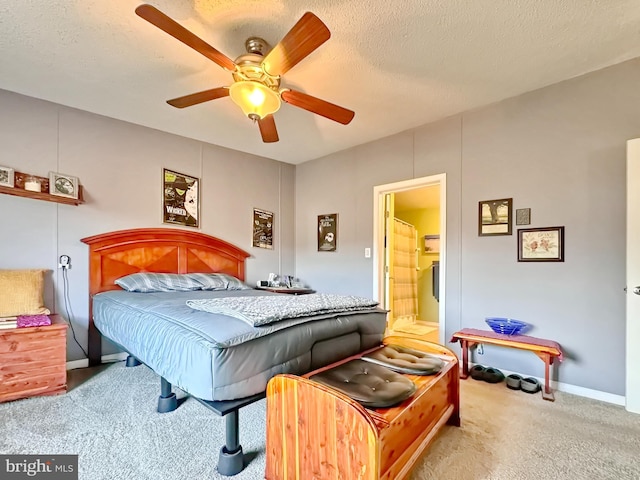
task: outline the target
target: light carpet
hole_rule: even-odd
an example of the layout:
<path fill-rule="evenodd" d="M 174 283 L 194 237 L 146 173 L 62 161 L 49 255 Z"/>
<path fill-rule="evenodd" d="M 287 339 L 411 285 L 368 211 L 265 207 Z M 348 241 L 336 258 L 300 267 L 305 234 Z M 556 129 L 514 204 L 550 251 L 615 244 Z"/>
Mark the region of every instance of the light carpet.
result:
<path fill-rule="evenodd" d="M 80 480 L 155 480 L 166 478 L 198 480 L 234 478 L 239 480 L 263 478 L 265 455 L 265 400 L 240 410 L 240 439 L 245 451 L 252 459 L 241 473 L 233 477 L 220 476 L 215 469 L 219 448 L 224 442 L 225 421 L 193 399 L 188 399 L 173 413 L 159 414 L 155 411 L 160 379 L 144 366 L 126 368 L 123 363 L 115 363 L 64 395 L 28 399 L 0 404 L 0 452 L 4 454 L 79 454 Z M 446 426 L 413 472 L 413 479 L 455 480 L 604 479 L 640 479 L 640 415 L 629 414 L 621 407 L 558 392 L 554 403 L 542 400 L 540 394 L 532 395 L 507 389 L 503 383 L 493 385 L 469 379 L 461 381 L 461 428 Z"/>

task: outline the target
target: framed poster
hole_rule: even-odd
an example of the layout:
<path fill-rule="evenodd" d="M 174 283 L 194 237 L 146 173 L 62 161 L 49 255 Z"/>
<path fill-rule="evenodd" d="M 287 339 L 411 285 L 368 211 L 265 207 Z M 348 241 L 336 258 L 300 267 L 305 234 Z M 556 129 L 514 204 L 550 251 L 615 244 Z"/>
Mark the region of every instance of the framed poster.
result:
<path fill-rule="evenodd" d="M 274 213 L 263 210 L 254 208 L 253 213 L 253 247 L 269 249 L 273 249 L 273 231 Z"/>
<path fill-rule="evenodd" d="M 512 198 L 479 201 L 478 234 L 480 236 L 512 235 Z"/>
<path fill-rule="evenodd" d="M 336 251 L 337 247 L 337 229 L 338 213 L 332 214 L 318 215 L 318 251 Z"/>
<path fill-rule="evenodd" d="M 518 262 L 564 262 L 564 226 L 557 227 L 522 229 L 518 229 Z"/>
<path fill-rule="evenodd" d="M 199 228 L 199 212 L 200 208 L 199 193 L 199 179 L 195 177 L 190 176 L 171 170 L 165 168 L 163 171 L 163 223 L 175 224 L 192 227 Z"/>

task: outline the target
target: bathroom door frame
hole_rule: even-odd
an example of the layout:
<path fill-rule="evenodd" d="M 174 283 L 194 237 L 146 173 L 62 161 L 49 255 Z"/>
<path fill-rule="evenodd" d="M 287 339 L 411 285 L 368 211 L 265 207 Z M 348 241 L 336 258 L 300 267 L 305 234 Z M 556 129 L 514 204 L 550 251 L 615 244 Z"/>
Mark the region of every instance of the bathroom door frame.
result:
<path fill-rule="evenodd" d="M 440 185 L 440 230 L 439 283 L 440 287 L 438 312 L 439 322 L 439 340 L 441 344 L 445 344 L 446 307 L 446 218 L 446 173 L 376 186 L 374 190 L 373 249 L 373 298 L 380 303 L 382 308 L 388 308 L 387 304 L 388 300 L 386 293 L 385 268 L 386 249 L 385 244 L 386 216 L 385 199 L 387 194 L 401 192 L 429 186 Z"/>

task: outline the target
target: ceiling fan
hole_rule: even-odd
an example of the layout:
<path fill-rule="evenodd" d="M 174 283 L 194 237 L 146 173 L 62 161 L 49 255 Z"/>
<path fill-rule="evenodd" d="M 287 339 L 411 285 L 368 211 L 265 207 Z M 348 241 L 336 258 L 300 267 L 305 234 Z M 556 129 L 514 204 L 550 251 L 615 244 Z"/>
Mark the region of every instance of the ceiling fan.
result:
<path fill-rule="evenodd" d="M 215 88 L 168 100 L 167 103 L 177 108 L 182 108 L 228 96 L 237 104 L 249 118 L 258 123 L 262 139 L 266 143 L 277 142 L 279 139 L 273 115 L 280 107 L 282 101 L 345 125 L 351 122 L 356 114 L 352 111 L 304 93 L 286 88 L 280 88 L 281 76 L 292 68 L 330 38 L 330 32 L 324 23 L 311 12 L 305 13 L 301 18 L 275 47 L 269 49 L 269 45 L 262 38 L 252 37 L 245 42 L 247 53 L 240 56 L 234 61 L 151 5 L 143 4 L 135 9 L 136 14 L 232 73 L 233 81 L 232 85 Z"/>

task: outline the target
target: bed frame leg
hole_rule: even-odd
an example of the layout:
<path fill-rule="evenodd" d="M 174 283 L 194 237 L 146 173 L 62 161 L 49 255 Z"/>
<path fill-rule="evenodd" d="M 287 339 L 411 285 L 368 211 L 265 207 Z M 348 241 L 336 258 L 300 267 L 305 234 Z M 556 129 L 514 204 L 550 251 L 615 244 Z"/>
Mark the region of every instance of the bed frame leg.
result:
<path fill-rule="evenodd" d="M 226 445 L 223 446 L 220 451 L 217 469 L 221 475 L 230 476 L 238 474 L 244 467 L 244 460 L 242 447 L 239 443 L 239 410 L 233 410 L 225 416 L 226 424 Z"/>
<path fill-rule="evenodd" d="M 126 360 L 126 367 L 133 367 L 141 365 L 141 362 L 137 359 L 131 355 L 128 355 L 128 356 Z"/>
<path fill-rule="evenodd" d="M 175 393 L 172 392 L 172 385 L 168 381 L 161 377 L 161 394 L 158 400 L 158 404 L 157 411 L 160 413 L 165 413 L 173 411 L 177 408 L 177 399 Z"/>

